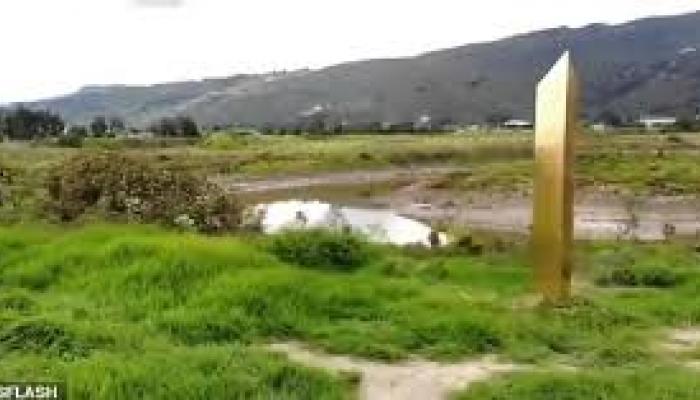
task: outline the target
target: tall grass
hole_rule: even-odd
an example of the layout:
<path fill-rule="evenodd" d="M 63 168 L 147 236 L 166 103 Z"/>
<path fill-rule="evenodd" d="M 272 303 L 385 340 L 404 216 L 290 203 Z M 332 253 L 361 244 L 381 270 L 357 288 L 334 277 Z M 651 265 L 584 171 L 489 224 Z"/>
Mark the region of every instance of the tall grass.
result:
<path fill-rule="evenodd" d="M 622 263 L 683 269 L 685 279 L 674 287 L 623 292 L 602 287 L 587 290 L 567 308 L 542 308 L 532 305 L 529 268 L 523 250 L 473 256 L 444 252 L 434 256 L 386 247 L 379 248 L 369 261 L 356 270 L 340 272 L 298 267 L 271 254 L 268 238 L 210 237 L 164 231 L 155 227 L 100 225 L 76 229 L 29 227 L 0 228 L 0 380 L 39 378 L 66 379 L 76 398 L 204 398 L 220 394 L 219 398 L 341 398 L 351 391 L 346 379 L 291 365 L 258 348 L 265 343 L 295 339 L 332 351 L 391 361 L 415 354 L 434 359 L 452 359 L 493 352 L 521 362 L 566 362 L 585 368 L 622 368 L 651 366 L 657 357 L 651 349 L 660 328 L 700 323 L 700 258 L 691 245 L 584 244 L 578 257 L 589 266 L 578 279 L 591 283 L 599 270 Z"/>
<path fill-rule="evenodd" d="M 637 368 L 626 370 L 615 370 L 607 369 L 590 371 L 525 373 L 504 379 L 499 379 L 493 382 L 478 384 L 455 398 L 459 400 L 587 400 L 595 399 L 626 400 L 692 400 L 700 398 L 700 380 L 696 371 L 660 365 L 651 367 Z"/>

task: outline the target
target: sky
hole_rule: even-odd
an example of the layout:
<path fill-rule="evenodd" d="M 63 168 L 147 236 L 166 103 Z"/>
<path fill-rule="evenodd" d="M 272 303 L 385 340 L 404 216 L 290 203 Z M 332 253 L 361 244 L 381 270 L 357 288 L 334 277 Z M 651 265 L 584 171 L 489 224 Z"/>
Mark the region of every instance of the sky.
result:
<path fill-rule="evenodd" d="M 136 0 L 1 0 L 0 5 L 0 37 L 3 44 L 0 59 L 0 103 L 27 101 L 70 93 L 85 85 L 126 84 L 145 84 L 304 68 L 316 68 L 359 59 L 411 56 L 427 51 L 496 39 L 533 30 L 562 26 L 579 27 L 593 22 L 619 23 L 647 16 L 670 15 L 700 10 L 700 0 L 494 0 L 478 1 L 456 0 Z"/>

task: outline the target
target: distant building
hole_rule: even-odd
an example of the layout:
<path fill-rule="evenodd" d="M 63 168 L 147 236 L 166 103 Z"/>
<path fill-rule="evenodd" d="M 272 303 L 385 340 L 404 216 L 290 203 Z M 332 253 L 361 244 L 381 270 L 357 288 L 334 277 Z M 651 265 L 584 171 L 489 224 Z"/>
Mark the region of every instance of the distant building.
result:
<path fill-rule="evenodd" d="M 424 114 L 423 116 L 422 114 L 414 124 L 414 129 L 419 130 L 430 130 L 432 127 L 432 118 L 430 115 Z"/>
<path fill-rule="evenodd" d="M 509 129 L 530 129 L 534 126 L 532 122 L 527 120 L 515 119 L 512 119 L 508 120 L 503 123 L 503 127 Z"/>
<path fill-rule="evenodd" d="M 674 125 L 678 122 L 676 117 L 661 116 L 646 116 L 639 119 L 638 123 L 644 126 L 648 130 L 650 130 L 667 127 Z"/>
<path fill-rule="evenodd" d="M 131 139 L 151 139 L 155 137 L 155 136 L 154 132 L 148 131 L 143 131 L 134 129 L 130 129 L 124 133 L 124 137 Z"/>
<path fill-rule="evenodd" d="M 591 126 L 591 127 L 594 132 L 598 132 L 601 133 L 606 131 L 607 129 L 608 131 L 608 125 L 607 125 L 604 123 L 596 123 L 592 125 Z"/>

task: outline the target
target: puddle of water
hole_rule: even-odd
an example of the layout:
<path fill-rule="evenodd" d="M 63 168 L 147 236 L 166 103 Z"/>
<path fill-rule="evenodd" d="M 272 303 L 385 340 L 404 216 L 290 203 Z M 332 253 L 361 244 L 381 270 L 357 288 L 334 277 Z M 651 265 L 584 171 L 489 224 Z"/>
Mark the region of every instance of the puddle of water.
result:
<path fill-rule="evenodd" d="M 286 229 L 300 229 L 323 228 L 343 230 L 347 229 L 366 236 L 370 241 L 397 245 L 420 245 L 431 247 L 431 237 L 435 235 L 431 227 L 416 220 L 404 217 L 390 210 L 373 209 L 341 206 L 318 201 L 288 200 L 256 205 L 255 211 L 260 218 L 261 227 L 264 233 L 269 234 L 277 233 Z M 448 245 L 448 239 L 445 233 L 436 233 L 439 245 Z"/>

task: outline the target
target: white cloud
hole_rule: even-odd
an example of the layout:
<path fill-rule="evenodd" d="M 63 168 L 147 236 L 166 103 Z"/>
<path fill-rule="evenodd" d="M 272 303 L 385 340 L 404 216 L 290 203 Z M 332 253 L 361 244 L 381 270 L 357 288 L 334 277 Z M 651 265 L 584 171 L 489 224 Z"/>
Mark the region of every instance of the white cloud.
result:
<path fill-rule="evenodd" d="M 620 22 L 644 16 L 694 11 L 699 8 L 697 0 L 590 0 L 583 2 L 566 2 L 558 0 L 491 0 L 484 2 L 457 0 L 408 1 L 402 0 L 355 0 L 351 2 L 333 2 L 326 0 L 192 0 L 174 4 L 172 0 L 96 0 L 7 0 L 0 2 L 0 35 L 3 39 L 3 52 L 0 61 L 0 101 L 22 101 L 70 92 L 86 84 L 147 83 L 306 67 L 319 67 L 340 62 L 367 58 L 407 56 L 430 50 L 497 38 L 530 30 L 563 25 L 579 26 L 593 22 Z M 143 2 L 161 5 L 145 7 Z"/>

